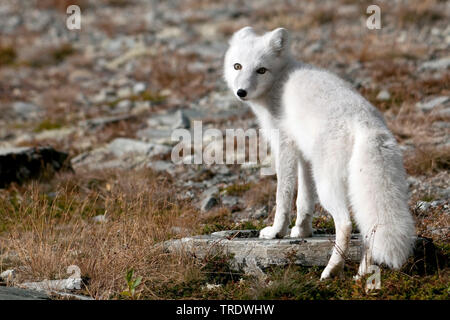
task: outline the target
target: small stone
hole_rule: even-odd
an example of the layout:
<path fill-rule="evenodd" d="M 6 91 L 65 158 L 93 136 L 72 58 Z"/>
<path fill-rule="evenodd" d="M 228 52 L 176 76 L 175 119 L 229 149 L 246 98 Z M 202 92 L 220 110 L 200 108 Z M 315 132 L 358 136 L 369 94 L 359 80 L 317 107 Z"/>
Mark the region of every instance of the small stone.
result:
<path fill-rule="evenodd" d="M 268 207 L 266 206 L 263 207 L 255 211 L 252 216 L 253 217 L 256 219 L 267 218 L 268 216 Z"/>
<path fill-rule="evenodd" d="M 132 91 L 131 88 L 127 87 L 123 87 L 118 90 L 117 93 L 118 98 L 122 98 L 121 99 L 130 97 L 132 95 Z"/>
<path fill-rule="evenodd" d="M 125 138 L 117 138 L 111 142 L 108 146 L 109 151 L 112 152 L 115 156 L 119 157 L 129 153 L 136 153 L 145 154 L 151 157 L 160 154 L 165 154 L 171 151 L 171 148 L 167 146 L 144 142 L 137 140 Z"/>
<path fill-rule="evenodd" d="M 450 56 L 439 59 L 431 60 L 423 63 L 420 67 L 419 70 L 444 70 L 450 67 Z"/>
<path fill-rule="evenodd" d="M 16 271 L 13 269 L 8 269 L 0 274 L 0 280 L 7 281 L 5 282 L 10 282 L 14 280 L 16 276 Z"/>
<path fill-rule="evenodd" d="M 135 94 L 139 94 L 143 93 L 147 89 L 147 85 L 146 84 L 142 82 L 140 82 L 136 83 L 133 87 L 133 93 Z"/>
<path fill-rule="evenodd" d="M 149 126 L 154 128 L 157 127 L 164 127 L 172 129 L 183 128 L 187 129 L 190 128 L 190 119 L 183 110 L 179 110 L 173 113 L 166 114 L 150 118 L 147 122 Z"/>
<path fill-rule="evenodd" d="M 165 171 L 169 172 L 173 170 L 174 165 L 172 162 L 159 160 L 158 161 L 150 162 L 147 165 L 147 167 L 153 169 L 151 170 L 160 171 Z"/>
<path fill-rule="evenodd" d="M 183 128 L 186 129 L 190 128 L 190 120 L 182 110 L 178 110 L 175 114 L 174 116 L 174 120 L 171 127 L 173 129 Z"/>
<path fill-rule="evenodd" d="M 239 201 L 239 198 L 235 196 L 222 196 L 221 199 L 222 204 L 228 207 L 232 207 L 237 205 Z"/>
<path fill-rule="evenodd" d="M 80 82 L 90 80 L 93 76 L 91 72 L 87 70 L 81 69 L 79 70 L 75 70 L 70 73 L 69 77 L 69 81 L 72 83 Z"/>
<path fill-rule="evenodd" d="M 416 207 L 422 212 L 424 212 L 428 210 L 429 208 L 430 210 L 431 204 L 429 202 L 425 201 L 419 201 L 416 203 Z"/>
<path fill-rule="evenodd" d="M 316 53 L 322 51 L 323 47 L 323 43 L 320 41 L 319 41 L 312 43 L 312 44 L 305 48 L 304 52 L 306 55 L 310 55 L 314 53 Z"/>
<path fill-rule="evenodd" d="M 128 112 L 133 106 L 133 102 L 127 99 L 120 101 L 116 106 L 115 111 L 118 112 Z"/>
<path fill-rule="evenodd" d="M 448 101 L 449 101 L 450 98 L 447 96 L 439 96 L 441 97 L 436 97 L 426 102 L 420 102 L 416 104 L 417 107 L 426 112 L 426 111 L 430 111 L 436 107 L 442 105 Z"/>
<path fill-rule="evenodd" d="M 108 220 L 106 215 L 98 215 L 92 218 L 92 219 L 94 222 L 103 223 L 107 222 Z"/>
<path fill-rule="evenodd" d="M 216 197 L 211 195 L 210 195 L 202 201 L 201 206 L 201 211 L 206 212 L 204 211 L 208 211 L 212 208 L 218 204 L 218 201 Z"/>
<path fill-rule="evenodd" d="M 450 129 L 450 122 L 442 121 L 435 121 L 437 122 L 433 122 L 432 126 L 437 128 L 446 129 Z"/>
<path fill-rule="evenodd" d="M 106 89 L 102 89 L 97 95 L 93 97 L 92 102 L 96 104 L 100 104 L 114 101 L 117 98 L 115 90 L 111 88 L 104 88 Z"/>
<path fill-rule="evenodd" d="M 15 113 L 20 116 L 27 119 L 32 117 L 36 115 L 37 113 L 41 111 L 41 110 L 42 109 L 34 104 L 26 102 L 19 101 L 13 103 L 12 107 Z"/>
<path fill-rule="evenodd" d="M 390 93 L 388 92 L 390 91 L 385 90 L 381 90 L 377 96 L 376 99 L 379 101 L 386 101 L 390 99 L 391 97 Z"/>

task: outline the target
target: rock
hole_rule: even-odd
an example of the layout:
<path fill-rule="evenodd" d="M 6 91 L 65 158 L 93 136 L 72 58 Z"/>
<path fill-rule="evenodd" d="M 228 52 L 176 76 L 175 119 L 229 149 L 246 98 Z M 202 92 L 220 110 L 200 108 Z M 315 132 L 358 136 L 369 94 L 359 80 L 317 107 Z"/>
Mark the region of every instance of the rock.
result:
<path fill-rule="evenodd" d="M 436 97 L 426 102 L 420 102 L 416 104 L 417 107 L 426 112 L 431 110 L 440 105 L 442 105 L 448 101 L 450 100 L 450 98 L 447 96 L 439 96 L 441 97 Z"/>
<path fill-rule="evenodd" d="M 217 198 L 213 195 L 208 195 L 201 203 L 201 211 L 205 212 L 208 211 L 218 204 L 218 202 Z"/>
<path fill-rule="evenodd" d="M 267 218 L 268 216 L 268 207 L 266 206 L 263 207 L 255 211 L 251 216 L 252 218 L 256 219 Z"/>
<path fill-rule="evenodd" d="M 232 207 L 236 206 L 239 202 L 239 197 L 233 196 L 222 196 L 221 199 L 221 203 L 226 206 L 228 207 Z"/>
<path fill-rule="evenodd" d="M 89 70 L 83 69 L 76 69 L 70 73 L 69 76 L 69 82 L 74 83 L 83 82 L 92 79 L 93 75 Z"/>
<path fill-rule="evenodd" d="M 148 129 L 143 129 L 138 131 L 136 134 L 137 137 L 141 139 L 146 141 L 160 144 L 171 145 L 178 143 L 178 141 L 172 141 L 171 134 L 172 134 L 172 130 L 168 129 L 160 129 L 146 128 Z"/>
<path fill-rule="evenodd" d="M 447 69 L 450 65 L 450 56 L 442 58 L 433 60 L 432 60 L 422 63 L 422 64 L 419 68 L 419 70 L 443 70 Z"/>
<path fill-rule="evenodd" d="M 0 286 L 0 300 L 48 300 L 50 299 L 48 295 L 42 292 L 40 292 L 32 290 L 27 290 L 19 288 L 11 287 L 4 287 Z"/>
<path fill-rule="evenodd" d="M 187 129 L 190 128 L 190 120 L 186 113 L 183 110 L 179 110 L 173 113 L 162 115 L 150 118 L 147 122 L 150 128 L 159 128 L 163 127 L 172 129 L 183 128 Z"/>
<path fill-rule="evenodd" d="M 167 146 L 144 142 L 137 140 L 125 138 L 117 138 L 111 142 L 108 146 L 108 150 L 116 156 L 119 157 L 125 154 L 134 153 L 139 153 L 144 154 L 150 157 L 157 155 L 170 153 L 171 148 Z"/>
<path fill-rule="evenodd" d="M 442 117 L 450 117 L 450 107 L 447 107 L 443 109 L 438 111 L 437 114 L 438 115 Z"/>
<path fill-rule="evenodd" d="M 147 89 L 147 85 L 146 84 L 142 82 L 140 82 L 136 83 L 133 87 L 133 93 L 135 94 L 139 94 L 143 93 Z"/>
<path fill-rule="evenodd" d="M 14 113 L 21 117 L 25 119 L 29 119 L 35 117 L 41 112 L 41 108 L 39 107 L 34 104 L 26 102 L 19 101 L 13 103 L 12 106 Z"/>
<path fill-rule="evenodd" d="M 96 104 L 99 104 L 111 102 L 117 99 L 116 92 L 114 89 L 110 88 L 104 88 L 106 89 L 102 89 L 95 97 L 94 95 L 92 102 Z"/>
<path fill-rule="evenodd" d="M 92 170 L 99 169 L 115 168 L 130 169 L 146 165 L 152 157 L 159 155 L 165 155 L 171 152 L 171 147 L 165 145 L 150 143 L 128 138 L 117 138 L 104 147 L 100 147 L 88 152 L 80 154 L 72 159 L 71 163 L 74 168 L 84 167 Z"/>
<path fill-rule="evenodd" d="M 304 54 L 308 56 L 321 51 L 323 50 L 323 46 L 324 46 L 323 42 L 319 41 L 316 41 L 304 49 Z"/>
<path fill-rule="evenodd" d="M 200 207 L 201 211 L 205 212 L 206 211 L 210 210 L 210 209 L 218 204 L 219 189 L 216 185 L 207 189 L 200 195 L 200 199 L 202 199 Z"/>
<path fill-rule="evenodd" d="M 182 128 L 186 129 L 190 128 L 190 120 L 187 116 L 182 110 L 178 110 L 174 115 L 174 120 L 172 123 L 171 128 L 174 129 Z"/>
<path fill-rule="evenodd" d="M 419 201 L 416 203 L 416 207 L 422 212 L 426 212 L 431 206 L 431 204 L 429 202 L 425 201 Z"/>
<path fill-rule="evenodd" d="M 275 265 L 285 265 L 289 264 L 289 255 L 294 253 L 296 258 L 294 263 L 298 265 L 309 266 L 324 266 L 327 264 L 333 248 L 333 241 L 334 235 L 322 235 L 304 239 L 290 239 L 292 238 L 267 240 L 257 238 L 260 235 L 258 230 L 234 230 L 217 232 L 208 235 L 189 237 L 178 240 L 172 240 L 164 243 L 164 248 L 169 251 L 173 251 L 184 250 L 193 254 L 198 257 L 205 257 L 209 252 L 222 250 L 224 254 L 231 254 L 233 257 L 230 265 L 236 270 L 257 271 Z M 348 257 L 352 261 L 359 261 L 361 257 L 361 250 L 362 242 L 358 235 L 352 235 Z"/>
<path fill-rule="evenodd" d="M 122 87 L 117 91 L 117 95 L 119 99 L 129 98 L 132 94 L 132 89 L 128 87 Z"/>
<path fill-rule="evenodd" d="M 7 282 L 10 282 L 14 280 L 16 275 L 16 271 L 13 269 L 8 269 L 0 274 L 0 280 Z"/>
<path fill-rule="evenodd" d="M 133 103 L 131 100 L 125 99 L 126 100 L 121 100 L 115 107 L 113 111 L 113 113 L 126 113 L 130 111 L 133 107 Z"/>
<path fill-rule="evenodd" d="M 174 168 L 174 164 L 172 162 L 159 160 L 158 161 L 150 162 L 147 165 L 147 167 L 153 169 L 151 170 L 160 171 L 166 171 L 170 173 L 172 172 Z"/>
<path fill-rule="evenodd" d="M 199 258 L 203 258 L 208 255 L 218 252 L 232 256 L 231 261 L 231 267 L 236 270 L 243 270 L 247 273 L 259 273 L 266 268 L 276 265 L 283 266 L 290 264 L 294 257 L 294 264 L 305 266 L 325 266 L 330 258 L 334 245 L 334 241 L 335 235 L 314 235 L 308 238 L 290 238 L 266 240 L 258 238 L 259 234 L 259 230 L 230 230 L 217 232 L 207 235 L 188 237 L 180 239 L 167 241 L 162 244 L 163 248 L 169 252 L 188 252 Z M 363 243 L 359 234 L 352 234 L 350 242 L 349 251 L 347 257 L 350 261 L 359 262 L 361 257 Z M 417 242 L 422 238 L 417 238 Z"/>
<path fill-rule="evenodd" d="M 27 147 L 20 147 L 18 148 L 0 148 L 0 189 L 12 182 L 16 182 L 20 183 L 28 179 L 37 178 L 41 174 L 49 167 L 56 171 L 62 168 L 63 165 L 69 154 L 55 150 L 51 147 L 39 147 L 35 148 Z"/>
<path fill-rule="evenodd" d="M 108 221 L 108 220 L 106 215 L 98 215 L 94 217 L 91 219 L 95 222 L 100 223 L 104 223 Z"/>
<path fill-rule="evenodd" d="M 124 121 L 133 119 L 136 117 L 133 115 L 122 115 L 122 116 L 100 117 L 82 121 L 79 122 L 79 125 L 83 127 L 87 127 L 89 129 L 99 129 L 105 126 L 106 125 L 117 123 L 121 121 Z"/>
<path fill-rule="evenodd" d="M 46 280 L 39 282 L 28 282 L 17 285 L 22 288 L 31 290 L 48 292 L 55 291 L 66 291 L 79 290 L 81 289 L 82 279 L 80 278 L 66 278 L 68 279 L 54 280 Z"/>
<path fill-rule="evenodd" d="M 391 97 L 390 93 L 388 92 L 390 91 L 385 90 L 381 90 L 377 96 L 376 99 L 379 101 L 386 101 L 390 99 Z"/>
<path fill-rule="evenodd" d="M 450 129 L 450 122 L 442 121 L 437 121 L 433 122 L 432 126 L 437 128 L 444 129 Z M 450 109 L 449 110 L 450 112 Z"/>

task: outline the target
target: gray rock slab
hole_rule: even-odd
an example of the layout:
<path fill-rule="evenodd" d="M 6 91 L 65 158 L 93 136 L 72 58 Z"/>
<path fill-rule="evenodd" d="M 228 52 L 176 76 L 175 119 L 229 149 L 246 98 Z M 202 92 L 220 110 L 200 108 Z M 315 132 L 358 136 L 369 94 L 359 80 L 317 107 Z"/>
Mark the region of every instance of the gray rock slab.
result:
<path fill-rule="evenodd" d="M 12 287 L 6 287 L 0 286 L 0 300 L 48 300 L 50 299 L 48 295 L 42 292 L 35 291 Z"/>
<path fill-rule="evenodd" d="M 290 263 L 291 257 L 295 256 L 294 264 L 308 266 L 325 266 L 330 258 L 334 244 L 334 235 L 316 235 L 312 237 L 303 239 L 297 238 L 288 238 L 267 240 L 258 238 L 260 232 L 256 230 L 232 230 L 212 233 L 211 235 L 205 235 L 189 237 L 176 240 L 171 240 L 164 243 L 164 248 L 170 252 L 175 252 L 180 250 L 189 252 L 198 257 L 203 257 L 217 250 L 217 252 L 221 251 L 225 254 L 230 254 L 233 258 L 231 263 L 233 267 L 239 270 L 248 270 L 250 273 L 256 270 L 265 268 L 275 265 L 281 266 Z M 358 261 L 361 259 L 362 243 L 360 236 L 355 234 L 351 236 L 350 247 L 348 257 L 351 261 Z"/>
<path fill-rule="evenodd" d="M 237 270 L 243 270 L 248 273 L 255 273 L 260 274 L 266 268 L 272 266 L 283 266 L 293 262 L 295 265 L 310 266 L 326 266 L 331 255 L 334 245 L 335 235 L 325 234 L 316 234 L 308 238 L 288 238 L 267 240 L 258 238 L 259 234 L 259 230 L 230 230 L 226 231 L 216 232 L 208 235 L 193 236 L 175 240 L 170 240 L 163 243 L 164 249 L 169 252 L 188 252 L 200 258 L 219 251 L 232 257 L 231 266 Z M 360 234 L 352 234 L 347 259 L 354 262 L 359 262 L 361 259 L 363 245 Z"/>
<path fill-rule="evenodd" d="M 139 153 L 148 155 L 150 157 L 161 154 L 166 154 L 171 151 L 171 148 L 167 146 L 152 143 L 148 143 L 141 141 L 133 139 L 125 138 L 115 138 L 108 146 L 109 151 L 113 153 L 116 156 L 122 156 L 129 153 Z"/>

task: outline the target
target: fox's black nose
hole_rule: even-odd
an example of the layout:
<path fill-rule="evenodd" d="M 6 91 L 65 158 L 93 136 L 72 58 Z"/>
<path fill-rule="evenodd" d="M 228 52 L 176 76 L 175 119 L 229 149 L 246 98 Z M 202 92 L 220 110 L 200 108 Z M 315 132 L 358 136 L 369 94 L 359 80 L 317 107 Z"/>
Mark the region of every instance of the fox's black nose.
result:
<path fill-rule="evenodd" d="M 238 89 L 237 94 L 238 96 L 242 98 L 246 96 L 247 94 L 247 92 L 246 91 L 242 89 Z"/>

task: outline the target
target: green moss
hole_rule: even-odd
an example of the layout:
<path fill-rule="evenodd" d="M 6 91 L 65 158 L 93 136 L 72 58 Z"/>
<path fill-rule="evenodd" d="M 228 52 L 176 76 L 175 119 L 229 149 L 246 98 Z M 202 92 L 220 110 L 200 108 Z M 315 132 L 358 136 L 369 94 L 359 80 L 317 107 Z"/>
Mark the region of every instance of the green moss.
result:
<path fill-rule="evenodd" d="M 334 222 L 332 218 L 328 216 L 322 215 L 323 216 L 315 217 L 313 219 L 313 223 L 312 221 L 313 228 L 317 230 L 316 233 L 323 233 L 334 234 L 335 232 L 335 227 Z"/>
<path fill-rule="evenodd" d="M 224 189 L 221 190 L 226 194 L 232 196 L 240 196 L 242 195 L 252 187 L 252 184 L 250 183 L 245 183 L 243 184 L 234 184 L 224 188 Z"/>
<path fill-rule="evenodd" d="M 41 132 L 47 130 L 51 130 L 60 129 L 62 126 L 62 124 L 50 121 L 51 120 L 43 120 L 34 130 L 34 132 Z"/>
<path fill-rule="evenodd" d="M 56 63 L 59 63 L 65 60 L 68 56 L 72 55 L 77 51 L 69 44 L 65 44 L 55 49 L 51 52 L 51 55 L 53 59 Z"/>
<path fill-rule="evenodd" d="M 0 66 L 7 65 L 12 65 L 15 61 L 17 57 L 17 54 L 14 48 L 10 47 L 0 47 Z"/>

